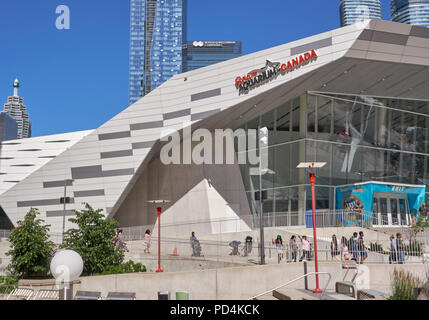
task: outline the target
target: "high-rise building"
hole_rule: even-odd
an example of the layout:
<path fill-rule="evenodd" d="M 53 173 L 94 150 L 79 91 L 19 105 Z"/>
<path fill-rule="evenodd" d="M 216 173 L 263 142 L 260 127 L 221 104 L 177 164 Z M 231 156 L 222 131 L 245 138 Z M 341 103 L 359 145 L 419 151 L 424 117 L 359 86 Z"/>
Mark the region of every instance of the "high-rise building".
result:
<path fill-rule="evenodd" d="M 397 22 L 415 25 L 426 27 L 429 27 L 429 0 L 391 0 L 391 11 L 392 21 Z"/>
<path fill-rule="evenodd" d="M 242 45 L 241 41 L 189 41 L 183 45 L 183 72 L 191 71 L 203 67 L 238 57 L 242 55 Z"/>
<path fill-rule="evenodd" d="M 341 26 L 345 26 L 369 19 L 382 19 L 382 8 L 380 0 L 341 0 L 340 5 L 340 14 Z"/>
<path fill-rule="evenodd" d="M 133 103 L 159 86 L 174 75 L 182 72 L 182 45 L 186 42 L 187 34 L 187 0 L 131 0 L 130 52 L 129 104 Z"/>
<path fill-rule="evenodd" d="M 18 128 L 17 121 L 8 115 L 6 112 L 2 111 L 1 113 L 0 111 L 0 142 L 3 141 L 13 140 L 17 139 Z"/>
<path fill-rule="evenodd" d="M 7 102 L 4 106 L 4 111 L 11 117 L 16 120 L 18 127 L 17 138 L 20 139 L 27 138 L 31 137 L 31 123 L 29 120 L 29 115 L 27 111 L 27 107 L 23 103 L 23 98 L 18 95 L 18 90 L 20 86 L 18 79 L 16 79 L 13 84 L 14 90 L 14 95 L 8 97 Z"/>

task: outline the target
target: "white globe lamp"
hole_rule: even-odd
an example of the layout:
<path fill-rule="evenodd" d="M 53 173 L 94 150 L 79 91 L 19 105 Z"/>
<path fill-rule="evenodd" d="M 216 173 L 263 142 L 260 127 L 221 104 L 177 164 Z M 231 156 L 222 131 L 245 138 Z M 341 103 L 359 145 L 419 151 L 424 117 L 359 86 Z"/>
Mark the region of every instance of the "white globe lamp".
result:
<path fill-rule="evenodd" d="M 52 260 L 50 266 L 50 270 L 53 276 L 55 277 L 57 285 L 60 287 L 60 299 L 62 296 L 62 300 L 67 300 L 72 299 L 72 287 L 73 281 L 77 280 L 82 273 L 83 269 L 83 261 L 81 257 L 77 252 L 70 250 L 64 250 L 57 253 Z"/>

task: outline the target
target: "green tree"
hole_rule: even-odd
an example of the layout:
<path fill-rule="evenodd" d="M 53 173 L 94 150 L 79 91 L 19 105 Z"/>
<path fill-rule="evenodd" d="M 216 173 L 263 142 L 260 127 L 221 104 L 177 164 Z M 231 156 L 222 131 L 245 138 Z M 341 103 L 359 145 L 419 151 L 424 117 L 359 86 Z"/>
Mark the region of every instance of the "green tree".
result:
<path fill-rule="evenodd" d="M 412 225 L 410 229 L 409 230 L 409 238 L 411 243 L 414 239 L 416 239 L 419 234 L 424 232 L 427 228 L 429 228 L 429 217 L 419 216 L 418 220 L 414 223 Z"/>
<path fill-rule="evenodd" d="M 44 225 L 44 221 L 36 217 L 41 213 L 36 209 L 32 209 L 26 215 L 23 221 L 18 221 L 17 226 L 12 232 L 9 238 L 11 245 L 11 250 L 5 254 L 11 257 L 11 262 L 8 267 L 11 274 L 19 278 L 28 277 L 47 277 L 49 270 L 49 261 L 53 255 L 55 246 L 53 242 L 49 240 L 49 229 L 50 225 Z"/>
<path fill-rule="evenodd" d="M 100 273 L 104 271 L 106 267 L 114 265 L 119 265 L 123 262 L 124 254 L 121 250 L 115 250 L 114 244 L 112 243 L 112 239 L 115 235 L 115 229 L 119 224 L 115 219 L 106 219 L 101 213 L 102 209 L 94 210 L 89 204 L 85 204 L 85 209 L 80 211 L 74 211 L 77 217 L 68 220 L 77 225 L 77 229 L 70 229 L 65 233 L 62 248 L 73 250 L 80 254 L 84 263 L 84 268 L 83 273 L 86 275 L 92 275 L 95 273 Z"/>

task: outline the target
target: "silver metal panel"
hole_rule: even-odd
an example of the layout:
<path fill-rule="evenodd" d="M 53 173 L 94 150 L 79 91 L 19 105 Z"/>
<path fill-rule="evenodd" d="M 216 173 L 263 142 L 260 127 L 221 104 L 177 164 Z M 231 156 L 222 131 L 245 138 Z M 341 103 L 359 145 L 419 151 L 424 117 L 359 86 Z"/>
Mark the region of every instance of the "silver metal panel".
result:
<path fill-rule="evenodd" d="M 301 54 L 302 53 L 312 50 L 314 50 L 330 46 L 332 45 L 332 37 L 320 40 L 310 43 L 295 47 L 291 49 L 291 54 L 292 56 Z"/>
<path fill-rule="evenodd" d="M 123 157 L 132 156 L 133 154 L 132 150 L 119 150 L 121 151 L 104 152 L 100 154 L 101 158 L 101 159 L 114 158 Z"/>
<path fill-rule="evenodd" d="M 215 110 L 209 111 L 193 114 L 191 116 L 191 121 L 193 121 L 203 119 L 208 117 L 221 111 L 221 109 L 217 109 Z"/>
<path fill-rule="evenodd" d="M 408 40 L 408 36 L 394 33 L 384 32 L 378 31 L 374 31 L 373 34 L 371 41 L 386 43 L 401 45 L 406 45 Z"/>
<path fill-rule="evenodd" d="M 152 147 L 155 142 L 156 141 L 146 141 L 148 142 L 143 142 L 133 143 L 132 145 L 132 149 L 143 149 Z"/>
<path fill-rule="evenodd" d="M 105 194 L 105 192 L 102 188 L 101 190 L 97 190 L 79 191 L 75 191 L 74 193 L 74 197 L 77 198 L 87 197 L 104 196 Z"/>
<path fill-rule="evenodd" d="M 164 120 L 166 120 L 183 117 L 183 116 L 187 116 L 191 114 L 191 109 L 189 108 L 187 109 L 186 109 L 174 112 L 169 113 L 165 113 L 163 116 Z"/>
<path fill-rule="evenodd" d="M 43 185 L 44 188 L 54 188 L 68 186 L 72 186 L 73 184 L 74 183 L 70 180 L 63 180 L 61 181 L 56 181 L 44 182 Z"/>
<path fill-rule="evenodd" d="M 61 204 L 60 202 L 60 198 L 55 199 L 37 200 L 27 201 L 23 201 L 17 202 L 17 207 L 31 207 L 46 206 L 57 205 Z M 70 203 L 74 203 L 74 198 L 70 198 Z"/>
<path fill-rule="evenodd" d="M 410 34 L 410 36 L 412 36 L 424 38 L 429 38 L 429 28 L 427 28 L 419 26 L 412 26 Z"/>
<path fill-rule="evenodd" d="M 98 135 L 98 137 L 100 141 L 104 140 L 108 140 L 119 139 L 124 138 L 131 137 L 131 135 L 130 131 L 124 131 L 122 132 L 118 132 L 103 134 Z"/>
<path fill-rule="evenodd" d="M 212 97 L 221 95 L 221 88 L 219 88 L 217 89 L 211 90 L 203 92 L 196 94 L 191 95 L 191 101 L 195 101 L 205 99 Z"/>
<path fill-rule="evenodd" d="M 102 177 L 102 169 L 101 165 L 97 165 L 99 166 L 92 166 L 73 168 L 71 169 L 72 175 L 72 179 L 84 179 Z"/>
<path fill-rule="evenodd" d="M 59 210 L 57 211 L 48 211 L 47 210 L 46 215 L 48 218 L 53 217 L 73 216 L 75 216 L 75 212 L 71 210 L 65 210 L 67 211 Z"/>
<path fill-rule="evenodd" d="M 131 124 L 130 127 L 132 131 L 148 129 L 163 127 L 163 121 L 155 121 L 153 122 L 139 123 L 135 124 Z"/>
<path fill-rule="evenodd" d="M 134 173 L 134 169 L 121 169 L 117 170 L 113 170 L 103 171 L 102 174 L 103 177 L 110 177 L 128 175 L 133 175 Z"/>

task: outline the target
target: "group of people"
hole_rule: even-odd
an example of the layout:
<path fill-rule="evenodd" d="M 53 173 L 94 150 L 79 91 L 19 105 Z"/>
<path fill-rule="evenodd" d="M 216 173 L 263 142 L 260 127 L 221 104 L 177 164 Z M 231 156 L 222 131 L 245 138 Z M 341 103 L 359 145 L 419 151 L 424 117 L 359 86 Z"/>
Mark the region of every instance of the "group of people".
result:
<path fill-rule="evenodd" d="M 354 232 L 350 240 L 343 236 L 339 244 L 336 234 L 332 236 L 331 247 L 331 256 L 332 260 L 354 260 L 357 264 L 361 264 L 367 259 L 368 255 L 364 242 L 364 234 L 361 230 L 360 233 Z"/>
<path fill-rule="evenodd" d="M 123 230 L 119 229 L 120 230 L 116 230 L 115 234 L 113 237 L 112 242 L 116 250 L 124 250 L 128 252 L 129 252 L 123 235 Z"/>
<path fill-rule="evenodd" d="M 394 235 L 390 235 L 390 248 L 389 263 L 392 264 L 404 264 L 405 262 L 405 245 L 402 239 L 402 234 L 397 232 L 396 236 L 396 240 Z"/>
<path fill-rule="evenodd" d="M 123 229 L 119 229 L 115 231 L 115 234 L 112 239 L 112 242 L 116 250 L 124 250 L 128 252 L 129 252 L 129 250 L 123 236 Z M 144 252 L 146 253 L 150 253 L 151 238 L 151 234 L 150 230 L 146 230 L 146 232 L 144 238 Z"/>
<path fill-rule="evenodd" d="M 311 247 L 310 243 L 307 239 L 307 236 L 298 236 L 301 242 L 302 254 L 299 260 L 300 262 L 304 260 L 310 260 L 311 256 Z M 294 234 L 289 241 L 290 262 L 296 262 L 299 250 L 297 240 Z M 284 256 L 284 247 L 282 237 L 279 233 L 276 239 L 272 239 L 272 244 L 276 246 L 276 249 L 278 257 L 278 261 L 279 265 Z"/>

